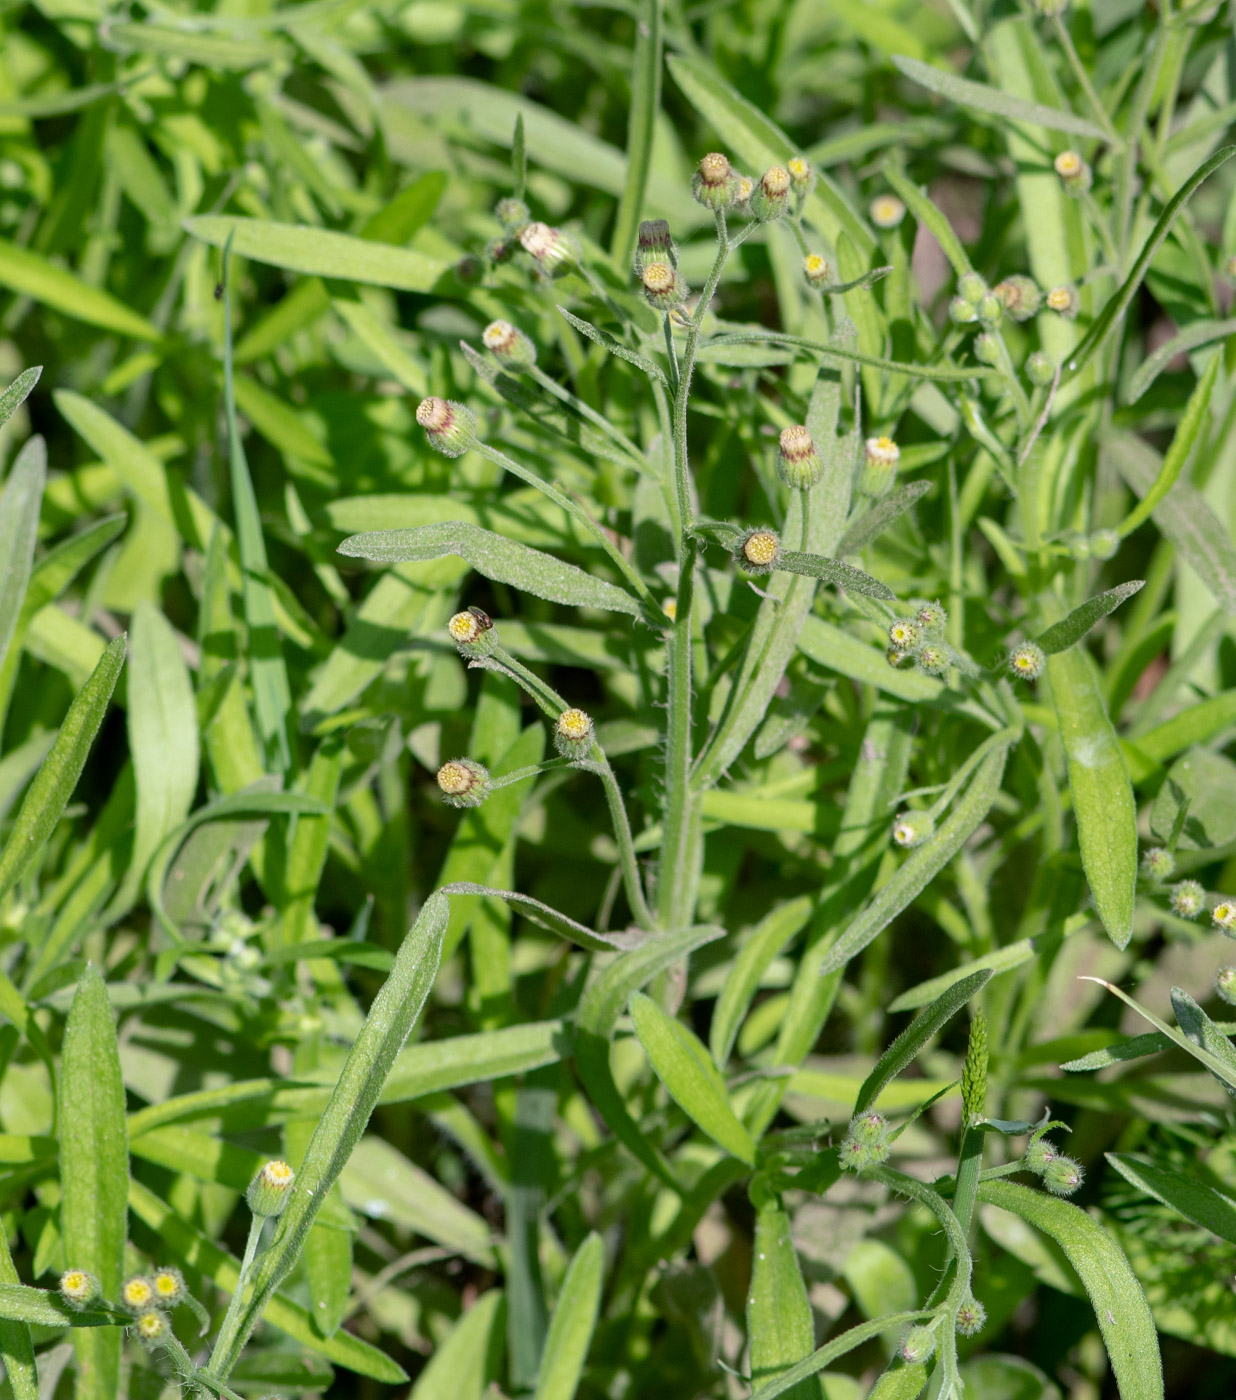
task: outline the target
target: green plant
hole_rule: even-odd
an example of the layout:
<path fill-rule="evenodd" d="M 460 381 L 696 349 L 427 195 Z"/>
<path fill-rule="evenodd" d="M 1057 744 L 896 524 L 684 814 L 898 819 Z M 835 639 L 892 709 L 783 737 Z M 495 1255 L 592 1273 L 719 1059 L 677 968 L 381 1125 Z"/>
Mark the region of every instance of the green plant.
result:
<path fill-rule="evenodd" d="M 0 817 L 0 1352 L 13 1396 L 383 1392 L 415 1375 L 414 1400 L 506 1395 L 1035 1396 L 1165 1395 L 1158 1333 L 1236 1356 L 1215 1288 L 1236 1244 L 1232 1027 L 1201 1006 L 1236 920 L 1233 603 L 1230 258 L 1235 253 L 1225 13 L 1194 4 L 1120 15 L 1056 4 L 832 7 L 638 5 L 610 12 L 442 6 L 118 11 L 49 1 L 0 13 L 0 355 L 16 376 L 0 407 Z M 1166 1390 L 1202 1394 L 1196 1358 L 1167 1349 Z"/>

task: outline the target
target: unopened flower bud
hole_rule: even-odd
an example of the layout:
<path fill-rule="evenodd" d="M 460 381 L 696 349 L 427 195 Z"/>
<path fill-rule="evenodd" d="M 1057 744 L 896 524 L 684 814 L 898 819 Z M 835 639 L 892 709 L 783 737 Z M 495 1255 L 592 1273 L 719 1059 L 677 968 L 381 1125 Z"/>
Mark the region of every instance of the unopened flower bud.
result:
<path fill-rule="evenodd" d="M 78 1269 L 69 1269 L 62 1274 L 59 1281 L 59 1292 L 64 1299 L 73 1309 L 82 1310 L 88 1308 L 101 1297 L 101 1289 L 98 1280 L 88 1272 Z"/>
<path fill-rule="evenodd" d="M 121 1289 L 121 1301 L 126 1310 L 136 1315 L 144 1312 L 153 1306 L 156 1297 L 153 1286 L 149 1279 L 144 1276 L 139 1275 L 131 1277 L 124 1282 Z"/>
<path fill-rule="evenodd" d="M 920 1326 L 911 1329 L 903 1340 L 900 1350 L 902 1358 L 909 1364 L 923 1364 L 934 1354 L 936 1342 L 933 1329 Z"/>
<path fill-rule="evenodd" d="M 1236 902 L 1224 899 L 1212 911 L 1212 919 L 1214 926 L 1230 936 L 1236 937 Z"/>
<path fill-rule="evenodd" d="M 823 462 L 807 428 L 800 424 L 783 429 L 780 434 L 777 468 L 781 480 L 792 489 L 807 491 L 818 482 L 823 471 Z"/>
<path fill-rule="evenodd" d="M 959 294 L 950 300 L 948 311 L 950 320 L 957 325 L 968 325 L 977 322 L 978 314 L 974 305 Z"/>
<path fill-rule="evenodd" d="M 640 273 L 641 286 L 645 299 L 654 310 L 665 312 L 673 310 L 685 301 L 688 289 L 685 282 L 669 262 L 649 261 L 643 267 Z"/>
<path fill-rule="evenodd" d="M 980 322 L 986 327 L 995 327 L 1000 323 L 1004 310 L 1004 304 L 1001 298 L 993 292 L 989 292 L 982 297 L 978 303 L 976 308 Z"/>
<path fill-rule="evenodd" d="M 445 800 L 450 805 L 461 808 L 477 807 L 481 804 L 488 792 L 490 781 L 489 772 L 484 766 L 472 760 L 464 758 L 451 760 L 441 766 L 437 774 L 437 782 Z"/>
<path fill-rule="evenodd" d="M 416 421 L 425 430 L 430 446 L 450 458 L 459 457 L 475 443 L 477 424 L 475 416 L 466 405 L 434 396 L 421 400 L 416 411 Z"/>
<path fill-rule="evenodd" d="M 938 601 L 926 604 L 917 611 L 916 620 L 926 633 L 935 634 L 942 633 L 947 623 L 947 613 Z"/>
<path fill-rule="evenodd" d="M 1080 295 L 1076 287 L 1071 285 L 1063 285 L 1049 290 L 1046 299 L 1047 307 L 1068 319 L 1075 319 L 1080 309 Z"/>
<path fill-rule="evenodd" d="M 975 309 L 987 293 L 988 289 L 983 279 L 977 273 L 969 272 L 962 275 L 958 282 L 958 294 Z"/>
<path fill-rule="evenodd" d="M 853 1118 L 849 1126 L 849 1136 L 861 1145 L 869 1148 L 882 1146 L 887 1142 L 888 1130 L 887 1121 L 883 1115 L 873 1110 L 869 1110 Z"/>
<path fill-rule="evenodd" d="M 494 213 L 506 232 L 517 237 L 522 230 L 531 220 L 530 210 L 523 200 L 512 197 L 506 197 L 498 201 Z"/>
<path fill-rule="evenodd" d="M 1042 673 L 1046 664 L 1046 656 L 1042 649 L 1034 642 L 1025 642 L 1013 649 L 1009 656 L 1009 669 L 1015 675 L 1027 680 L 1036 680 Z"/>
<path fill-rule="evenodd" d="M 574 760 L 586 757 L 591 748 L 594 735 L 594 722 L 587 713 L 577 708 L 570 708 L 561 712 L 555 726 L 554 741 L 560 756 Z"/>
<path fill-rule="evenodd" d="M 955 1322 L 957 1333 L 965 1337 L 973 1336 L 980 1332 L 986 1323 L 986 1310 L 979 1301 L 971 1296 L 964 1300 L 957 1310 Z"/>
<path fill-rule="evenodd" d="M 499 265 L 509 262 L 515 253 L 517 245 L 513 237 L 494 238 L 486 245 L 485 256 L 490 262 Z"/>
<path fill-rule="evenodd" d="M 634 271 L 638 277 L 646 264 L 653 262 L 667 262 L 677 268 L 677 250 L 671 235 L 668 222 L 663 219 L 643 220 L 639 226 L 637 246 L 634 258 Z"/>
<path fill-rule="evenodd" d="M 1062 1155 L 1056 1155 L 1046 1166 L 1042 1174 L 1044 1186 L 1054 1195 L 1067 1196 L 1076 1192 L 1082 1184 L 1083 1174 L 1081 1166 L 1072 1158 Z"/>
<path fill-rule="evenodd" d="M 165 1344 L 168 1339 L 170 1326 L 165 1316 L 156 1309 L 150 1309 L 137 1316 L 134 1323 L 134 1331 L 141 1342 L 148 1347 L 157 1348 Z"/>
<path fill-rule="evenodd" d="M 537 353 L 535 345 L 529 337 L 506 320 L 495 320 L 487 326 L 482 335 L 482 342 L 502 367 L 519 371 L 536 365 Z"/>
<path fill-rule="evenodd" d="M 484 267 L 481 259 L 471 254 L 465 254 L 458 259 L 454 266 L 455 275 L 459 282 L 466 286 L 475 286 L 482 281 L 484 273 Z"/>
<path fill-rule="evenodd" d="M 787 210 L 792 181 L 789 172 L 781 166 L 773 166 L 764 172 L 750 196 L 751 212 L 758 221 L 765 222 L 780 218 Z"/>
<path fill-rule="evenodd" d="M 692 192 L 697 202 L 714 211 L 724 210 L 733 203 L 737 190 L 737 177 L 727 157 L 723 153 L 711 152 L 702 157 L 692 181 Z"/>
<path fill-rule="evenodd" d="M 900 450 L 896 442 L 886 435 L 866 439 L 864 446 L 864 460 L 858 487 L 862 493 L 875 497 L 884 496 L 891 488 L 895 478 L 900 457 Z"/>
<path fill-rule="evenodd" d="M 173 1267 L 163 1267 L 156 1271 L 151 1278 L 156 1305 L 165 1308 L 175 1307 L 185 1298 L 187 1290 L 180 1270 Z"/>
<path fill-rule="evenodd" d="M 920 643 L 921 627 L 916 618 L 904 617 L 896 619 L 889 625 L 888 632 L 889 640 L 892 645 L 902 651 L 913 651 Z"/>
<path fill-rule="evenodd" d="M 830 264 L 823 256 L 817 253 L 811 253 L 804 258 L 804 275 L 809 285 L 816 287 L 827 285 L 832 279 L 832 270 Z"/>
<path fill-rule="evenodd" d="M 283 1161 L 275 1160 L 266 1163 L 260 1168 L 247 1189 L 246 1200 L 254 1216 L 271 1217 L 280 1215 L 287 1204 L 295 1178 L 295 1173 L 289 1164 Z"/>
<path fill-rule="evenodd" d="M 906 207 L 902 200 L 894 195 L 886 193 L 874 198 L 869 207 L 869 215 L 873 224 L 880 229 L 889 230 L 897 228 L 905 218 Z"/>
<path fill-rule="evenodd" d="M 575 239 L 561 230 L 538 221 L 527 224 L 519 233 L 519 239 L 524 251 L 532 257 L 542 271 L 551 276 L 568 271 L 579 263 L 582 251 Z"/>
<path fill-rule="evenodd" d="M 920 648 L 916 658 L 917 667 L 929 676 L 938 677 L 946 673 L 951 663 L 951 654 L 948 648 L 941 643 L 930 642 Z"/>
<path fill-rule="evenodd" d="M 1089 538 L 1091 557 L 1105 561 L 1110 560 L 1117 552 L 1120 542 L 1120 535 L 1113 529 L 1104 529 L 1092 533 Z"/>
<path fill-rule="evenodd" d="M 1049 357 L 1041 351 L 1035 351 L 1025 361 L 1025 373 L 1032 384 L 1038 387 L 1045 387 L 1051 384 L 1055 376 L 1055 369 Z"/>
<path fill-rule="evenodd" d="M 838 1151 L 839 1164 L 844 1171 L 860 1172 L 866 1167 L 873 1164 L 872 1152 L 848 1136 L 839 1146 Z"/>
<path fill-rule="evenodd" d="M 935 831 L 935 821 L 929 812 L 920 810 L 908 810 L 897 816 L 892 829 L 892 834 L 895 844 L 904 849 L 912 849 L 921 845 L 932 837 Z"/>
<path fill-rule="evenodd" d="M 736 210 L 745 214 L 750 214 L 750 201 L 755 185 L 753 178 L 745 175 L 737 175 L 736 180 L 734 202 L 733 206 Z"/>
<path fill-rule="evenodd" d="M 474 606 L 452 616 L 447 625 L 448 633 L 462 656 L 472 658 L 492 654 L 496 641 L 493 624 L 488 615 L 480 608 Z"/>
<path fill-rule="evenodd" d="M 780 542 L 777 533 L 768 529 L 754 529 L 747 532 L 740 541 L 734 555 L 736 563 L 747 572 L 754 574 L 765 574 L 771 572 L 776 566 L 780 553 Z"/>
<path fill-rule="evenodd" d="M 1176 914 L 1185 918 L 1194 918 L 1205 906 L 1205 890 L 1197 880 L 1184 880 L 1172 887 L 1171 894 L 1171 907 Z"/>
<path fill-rule="evenodd" d="M 814 173 L 809 162 L 802 157 L 793 157 L 787 163 L 787 168 L 795 194 L 801 198 L 809 192 L 814 181 Z"/>
<path fill-rule="evenodd" d="M 907 661 L 911 659 L 911 653 L 897 648 L 893 646 L 889 646 L 886 650 L 886 658 L 889 665 L 895 669 L 902 667 Z"/>
<path fill-rule="evenodd" d="M 1089 166 L 1078 153 L 1068 150 L 1055 156 L 1054 167 L 1068 193 L 1077 196 L 1089 191 L 1092 181 L 1092 173 Z"/>
<path fill-rule="evenodd" d="M 1056 1145 L 1042 1136 L 1032 1140 L 1028 1145 L 1024 1155 L 1023 1164 L 1026 1170 L 1042 1175 L 1051 1163 L 1056 1160 L 1059 1155 Z"/>
<path fill-rule="evenodd" d="M 1236 967 L 1228 966 L 1220 969 L 1216 976 L 1215 983 L 1215 990 L 1220 999 L 1230 1005 L 1236 1005 Z"/>
<path fill-rule="evenodd" d="M 1007 314 L 1017 322 L 1023 322 L 1036 314 L 1042 305 L 1042 294 L 1036 283 L 1029 277 L 1022 275 L 1015 275 L 1001 281 L 993 290 L 995 295 L 1000 299 Z"/>
<path fill-rule="evenodd" d="M 975 339 L 973 348 L 975 357 L 980 363 L 990 366 L 997 366 L 1000 362 L 1000 352 L 998 339 L 992 334 L 985 332 Z"/>
<path fill-rule="evenodd" d="M 1145 873 L 1153 879 L 1159 881 L 1165 881 L 1170 879 L 1175 869 L 1175 861 L 1170 851 L 1160 847 L 1149 848 L 1143 855 L 1142 863 Z"/>

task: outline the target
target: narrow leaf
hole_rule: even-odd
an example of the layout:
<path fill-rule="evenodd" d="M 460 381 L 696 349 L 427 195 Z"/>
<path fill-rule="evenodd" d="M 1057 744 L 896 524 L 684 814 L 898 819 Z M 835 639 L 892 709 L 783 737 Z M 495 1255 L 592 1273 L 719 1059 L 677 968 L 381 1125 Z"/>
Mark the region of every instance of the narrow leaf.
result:
<path fill-rule="evenodd" d="M 773 1379 L 813 1351 L 815 1337 L 812 1309 L 791 1234 L 790 1217 L 778 1196 L 768 1193 L 757 1205 L 750 1283 L 746 1304 L 748 1351 L 752 1382 L 756 1384 Z M 789 1394 L 789 1400 L 820 1400 L 819 1382 L 806 1379 Z"/>
<path fill-rule="evenodd" d="M 28 1324 L 51 1327 L 73 1326 L 90 1328 L 117 1327 L 117 1322 L 110 1315 L 96 1312 L 75 1312 L 62 1298 L 58 1292 L 29 1287 L 13 1282 L 0 1282 L 0 1318 Z"/>
<path fill-rule="evenodd" d="M 37 252 L 0 238 L 0 285 L 76 320 L 125 336 L 158 342 L 162 334 L 152 323 L 100 288 L 88 283 L 69 270 L 49 261 Z"/>
<path fill-rule="evenodd" d="M 1179 356 L 1236 333 L 1236 318 L 1219 321 L 1202 320 L 1194 323 L 1156 348 L 1142 363 L 1132 377 L 1125 398 L 1125 403 L 1130 405 L 1138 401 L 1168 365 Z M 1211 374 L 1211 366 L 1222 361 L 1223 355 L 1216 355 L 1208 362 L 1206 374 Z"/>
<path fill-rule="evenodd" d="M 671 1096 L 698 1127 L 727 1151 L 749 1165 L 754 1165 L 756 1146 L 747 1130 L 734 1114 L 724 1084 L 706 1049 L 688 1028 L 670 1016 L 651 998 L 637 992 L 631 997 L 630 1012 L 637 1035 L 657 1075 Z"/>
<path fill-rule="evenodd" d="M 560 305 L 558 310 L 568 323 L 587 338 L 602 346 L 612 354 L 634 365 L 667 388 L 669 382 L 663 370 L 653 361 L 626 346 L 609 332 L 573 314 Z"/>
<path fill-rule="evenodd" d="M 906 484 L 880 499 L 872 508 L 852 522 L 837 547 L 837 557 L 841 558 L 858 553 L 877 537 L 896 519 L 909 510 L 932 489 L 928 481 L 918 481 Z"/>
<path fill-rule="evenodd" d="M 46 450 L 43 438 L 35 436 L 28 441 L 16 458 L 0 496 L 0 667 L 4 662 L 10 645 L 16 632 L 31 574 L 46 472 Z"/>
<path fill-rule="evenodd" d="M 596 1324 L 602 1286 L 604 1251 L 601 1237 L 594 1232 L 589 1234 L 570 1263 L 548 1330 L 535 1392 L 534 1400 L 575 1400 L 584 1363 Z"/>
<path fill-rule="evenodd" d="M 723 1069 L 729 1057 L 743 1019 L 767 968 L 791 938 L 802 929 L 811 913 L 812 903 L 808 897 L 802 896 L 776 908 L 753 929 L 733 961 L 713 1013 L 710 1029 L 710 1048 L 716 1064 Z"/>
<path fill-rule="evenodd" d="M 854 1112 L 858 1115 L 875 1103 L 884 1087 L 913 1061 L 932 1037 L 974 996 L 987 984 L 993 974 L 989 969 L 973 973 L 954 984 L 906 1027 L 881 1056 L 860 1089 L 856 1100 Z"/>
<path fill-rule="evenodd" d="M 1121 1400 L 1161 1400 L 1164 1394 L 1162 1368 L 1154 1321 L 1147 1300 L 1123 1252 L 1097 1222 L 1077 1205 L 1005 1180 L 992 1180 L 979 1185 L 979 1199 L 1016 1215 L 1051 1238 L 1062 1249 L 1087 1290 L 1115 1375 Z"/>
<path fill-rule="evenodd" d="M 42 365 L 25 369 L 0 395 L 0 427 L 4 426 L 37 385 L 42 373 Z"/>
<path fill-rule="evenodd" d="M 573 920 L 540 901 L 517 892 L 502 890 L 471 882 L 455 882 L 441 886 L 441 893 L 448 895 L 466 895 L 498 898 L 504 901 L 534 923 L 589 951 L 623 951 L 646 941 L 648 935 L 638 933 L 633 936 L 625 933 L 601 934 Z"/>
<path fill-rule="evenodd" d="M 1229 1243 L 1236 1243 L 1236 1200 L 1181 1172 L 1161 1166 L 1142 1156 L 1106 1153 L 1106 1160 L 1130 1183 Z"/>
<path fill-rule="evenodd" d="M 462 522 L 446 522 L 402 530 L 378 531 L 350 536 L 337 547 L 341 554 L 387 562 L 421 561 L 455 555 L 466 560 L 478 573 L 550 601 L 576 606 L 589 606 L 638 616 L 641 610 L 637 600 L 620 588 L 549 555 L 488 530 Z"/>
<path fill-rule="evenodd" d="M 967 367 L 899 362 L 839 347 L 834 344 L 774 331 L 753 330 L 725 334 L 713 338 L 709 343 L 713 345 L 734 345 L 763 343 L 791 346 L 814 352 L 826 360 L 833 359 L 866 365 L 908 378 L 949 382 L 961 382 L 992 377 L 998 374 L 998 370 L 982 365 Z"/>
<path fill-rule="evenodd" d="M 818 578 L 848 591 L 888 601 L 894 600 L 896 596 L 886 585 L 862 571 L 833 559 L 815 554 L 783 550 L 778 557 L 775 567 L 779 570 Z"/>
<path fill-rule="evenodd" d="M 1172 1042 L 1161 1033 L 1153 1032 L 1143 1035 L 1122 1039 L 1104 1048 L 1061 1064 L 1060 1069 L 1071 1072 L 1092 1071 L 1161 1052 L 1170 1048 Z"/>
<path fill-rule="evenodd" d="M 886 1332 L 901 1330 L 923 1319 L 927 1315 L 915 1310 L 886 1315 L 855 1326 L 816 1350 L 801 1362 L 791 1367 L 774 1381 L 753 1392 L 748 1400 L 773 1400 L 791 1390 L 803 1380 L 815 1375 L 849 1352 Z"/>
<path fill-rule="evenodd" d="M 1036 638 L 1037 645 L 1049 655 L 1062 652 L 1076 644 L 1101 620 L 1144 586 L 1144 580 L 1134 580 L 1120 585 L 1090 599 Z"/>
<path fill-rule="evenodd" d="M 71 704 L 51 750 L 30 785 L 0 857 L 0 898 L 11 888 L 39 854 L 52 833 L 74 789 L 111 698 L 125 658 L 126 642 L 123 636 L 111 641 L 90 678 Z"/>
<path fill-rule="evenodd" d="M 1202 1049 L 1226 1067 L 1227 1075 L 1214 1074 L 1226 1086 L 1231 1084 L 1236 1073 L 1236 1049 L 1229 1038 L 1222 1032 L 1188 993 L 1177 987 L 1172 987 L 1170 995 L 1173 1008 L 1180 1028 L 1189 1041 Z"/>

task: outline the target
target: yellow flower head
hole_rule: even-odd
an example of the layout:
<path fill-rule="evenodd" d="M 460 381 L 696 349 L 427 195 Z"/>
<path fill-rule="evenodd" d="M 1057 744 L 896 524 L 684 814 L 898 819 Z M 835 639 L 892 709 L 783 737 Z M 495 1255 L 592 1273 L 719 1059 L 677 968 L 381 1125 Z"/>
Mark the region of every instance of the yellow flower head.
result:
<path fill-rule="evenodd" d="M 134 1276 L 124 1282 L 121 1292 L 122 1302 L 127 1309 L 134 1312 L 142 1312 L 153 1303 L 155 1296 L 151 1282 L 145 1276 Z"/>

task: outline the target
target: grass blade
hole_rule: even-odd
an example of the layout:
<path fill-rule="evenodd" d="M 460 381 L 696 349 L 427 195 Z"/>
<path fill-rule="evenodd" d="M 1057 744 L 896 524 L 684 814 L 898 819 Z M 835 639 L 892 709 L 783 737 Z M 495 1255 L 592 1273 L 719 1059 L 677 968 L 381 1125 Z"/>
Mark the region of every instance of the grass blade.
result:
<path fill-rule="evenodd" d="M 75 787 L 114 690 L 125 657 L 126 641 L 123 636 L 110 642 L 94 671 L 71 705 L 51 750 L 32 782 L 0 857 L 0 899 L 8 891 L 36 858 L 51 835 Z"/>
<path fill-rule="evenodd" d="M 833 359 L 872 367 L 909 378 L 955 383 L 997 376 L 1001 371 L 985 366 L 962 367 L 899 362 L 799 336 L 766 330 L 754 330 L 728 333 L 714 337 L 708 344 L 715 346 L 763 343 L 791 346 L 815 352 L 825 360 Z"/>
<path fill-rule="evenodd" d="M 128 1156 L 124 1090 L 113 1014 L 102 975 L 91 963 L 81 977 L 67 1020 L 62 1053 L 59 1092 L 61 1219 L 66 1264 L 95 1275 L 107 1300 L 117 1301 L 122 1281 L 127 1225 Z M 76 1400 L 113 1400 L 119 1392 L 121 1332 L 110 1328 L 74 1333 L 78 1367 Z"/>
<path fill-rule="evenodd" d="M 716 1064 L 723 1069 L 730 1056 L 741 1024 L 766 970 L 790 939 L 802 929 L 811 914 L 812 904 L 808 897 L 802 896 L 775 909 L 753 929 L 733 962 L 713 1012 L 710 1028 L 710 1049 Z"/>
<path fill-rule="evenodd" d="M 858 553 L 881 534 L 895 520 L 910 509 L 932 489 L 930 482 L 917 481 L 898 488 L 878 501 L 872 508 L 853 520 L 837 546 L 836 555 L 838 559 Z"/>

